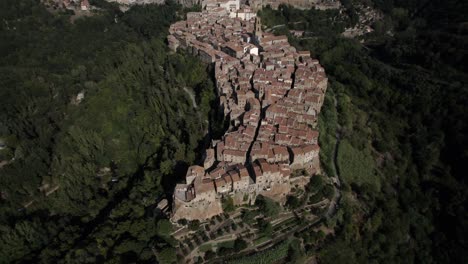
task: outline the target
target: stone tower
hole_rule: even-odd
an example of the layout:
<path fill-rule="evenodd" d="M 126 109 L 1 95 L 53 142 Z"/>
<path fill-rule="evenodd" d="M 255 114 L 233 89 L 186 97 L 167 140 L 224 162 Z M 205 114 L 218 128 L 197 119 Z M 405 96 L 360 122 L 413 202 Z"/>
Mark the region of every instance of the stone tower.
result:
<path fill-rule="evenodd" d="M 260 41 L 260 40 L 263 36 L 261 25 L 261 21 L 260 17 L 256 16 L 255 19 L 254 32 L 255 38 L 258 44 Z"/>

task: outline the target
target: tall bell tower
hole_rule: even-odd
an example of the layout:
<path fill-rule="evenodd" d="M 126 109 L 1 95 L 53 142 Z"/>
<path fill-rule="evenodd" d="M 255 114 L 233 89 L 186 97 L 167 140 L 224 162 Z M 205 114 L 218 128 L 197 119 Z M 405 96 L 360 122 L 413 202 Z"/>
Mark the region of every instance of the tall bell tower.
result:
<path fill-rule="evenodd" d="M 257 16 L 255 18 L 254 32 L 255 38 L 257 42 L 258 44 L 263 36 L 263 34 L 261 26 L 261 18 Z"/>

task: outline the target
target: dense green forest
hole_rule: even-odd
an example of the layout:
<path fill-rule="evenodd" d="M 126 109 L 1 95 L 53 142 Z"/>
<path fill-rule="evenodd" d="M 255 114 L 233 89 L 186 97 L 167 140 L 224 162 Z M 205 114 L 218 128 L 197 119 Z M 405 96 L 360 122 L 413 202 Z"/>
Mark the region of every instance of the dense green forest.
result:
<path fill-rule="evenodd" d="M 157 213 L 154 206 L 178 178 L 178 170 L 200 158 L 196 149 L 203 146 L 208 124 L 207 119 L 215 96 L 212 82 L 204 65 L 194 58 L 184 54 L 170 54 L 165 43 L 169 25 L 183 16 L 185 10 L 171 2 L 163 6 L 151 5 L 133 8 L 122 14 L 116 6 L 94 1 L 105 8 L 94 12 L 92 16 L 75 19 L 71 22 L 72 13 L 57 10 L 52 13 L 36 0 L 5 0 L 0 2 L 0 161 L 2 165 L 0 172 L 0 263 L 38 263 L 155 262 L 156 258 L 162 263 L 169 263 L 175 260 L 174 241 L 167 236 L 172 226 Z M 193 106 L 184 86 L 196 94 L 197 105 Z"/>
<path fill-rule="evenodd" d="M 284 6 L 277 11 L 266 9 L 260 12 L 262 19 L 269 27 L 279 24 L 287 24 L 289 29 L 298 29 L 314 33 L 314 37 L 296 38 L 289 34 L 290 40 L 297 48 L 310 50 L 324 66 L 330 80 L 324 107 L 319 122 L 322 166 L 329 175 L 334 175 L 334 147 L 337 142 L 337 169 L 343 183 L 340 207 L 336 216 L 326 221 L 337 233 L 321 244 L 309 243 L 314 234 L 305 232 L 297 235 L 305 241 L 306 251 L 317 253 L 320 263 L 468 263 L 468 246 L 466 240 L 468 229 L 466 166 L 468 162 L 468 110 L 467 37 L 466 17 L 468 6 L 466 1 L 421 1 L 377 0 L 372 1 L 353 1 L 372 5 L 384 13 L 384 19 L 373 24 L 375 31 L 360 40 L 343 38 L 340 34 L 345 27 L 354 26 L 356 22 L 347 6 L 344 15 L 333 11 L 303 11 Z M 275 32 L 290 34 L 282 27 Z"/>

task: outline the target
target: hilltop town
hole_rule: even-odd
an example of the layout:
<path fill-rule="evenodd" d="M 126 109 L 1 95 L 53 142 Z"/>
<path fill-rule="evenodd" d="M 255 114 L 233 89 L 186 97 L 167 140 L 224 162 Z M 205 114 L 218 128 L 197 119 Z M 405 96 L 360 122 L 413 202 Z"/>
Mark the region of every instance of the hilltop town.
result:
<path fill-rule="evenodd" d="M 255 11 L 259 10 L 264 7 L 269 6 L 273 8 L 273 9 L 277 9 L 281 4 L 294 6 L 295 8 L 304 9 L 308 9 L 313 8 L 321 10 L 333 9 L 337 9 L 341 7 L 341 3 L 337 0 L 249 0 L 249 6 Z M 166 0 L 105 0 L 111 2 L 115 2 L 121 5 L 127 6 L 136 5 L 149 4 L 153 3 L 158 4 L 162 4 L 166 2 Z M 196 5 L 204 6 L 219 2 L 220 3 L 224 3 L 230 1 L 228 0 L 221 1 L 217 0 L 176 0 L 175 2 L 188 7 Z M 248 1 L 241 1 L 242 4 Z"/>
<path fill-rule="evenodd" d="M 308 9 L 312 8 L 320 10 L 334 9 L 338 9 L 343 5 L 337 0 L 307 0 L 309 1 L 301 0 L 251 0 L 249 3 L 249 8 L 254 11 L 258 11 L 267 6 L 269 6 L 274 9 L 278 9 L 280 5 L 289 5 L 299 9 Z M 76 12 L 85 11 L 89 11 L 96 8 L 90 5 L 89 0 L 41 0 L 42 3 L 55 9 L 63 9 L 72 10 Z M 177 3 L 187 7 L 198 5 L 204 8 L 211 6 L 226 6 L 233 3 L 231 0 L 176 0 Z M 126 11 L 129 7 L 134 5 L 157 4 L 164 4 L 167 0 L 105 0 L 105 1 L 119 4 L 122 11 Z M 239 4 L 245 2 L 238 0 Z"/>
<path fill-rule="evenodd" d="M 177 22 L 170 26 L 168 40 L 171 50 L 182 49 L 206 62 L 214 64 L 217 93 L 219 97 L 219 108 L 230 121 L 230 127 L 220 140 L 214 140 L 206 152 L 203 166 L 195 165 L 189 167 L 185 179 L 185 183 L 177 184 L 174 191 L 172 219 L 204 220 L 223 212 L 222 200 L 228 198 L 236 205 L 253 203 L 259 194 L 277 201 L 283 201 L 292 188 L 304 186 L 310 177 L 319 171 L 319 154 L 317 120 L 327 87 L 327 79 L 324 69 L 317 60 L 312 58 L 309 51 L 298 51 L 289 44 L 286 36 L 278 36 L 263 32 L 260 20 L 249 6 L 241 6 L 238 0 L 208 3 L 204 11 L 188 13 L 187 20 Z"/>

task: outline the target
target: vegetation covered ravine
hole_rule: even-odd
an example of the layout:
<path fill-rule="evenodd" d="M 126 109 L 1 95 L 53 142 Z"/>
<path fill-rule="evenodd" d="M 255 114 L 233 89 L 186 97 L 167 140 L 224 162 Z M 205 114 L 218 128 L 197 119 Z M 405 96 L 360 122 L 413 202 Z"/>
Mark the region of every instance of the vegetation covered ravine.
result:
<path fill-rule="evenodd" d="M 169 53 L 165 41 L 168 26 L 182 17 L 187 10 L 170 3 L 163 6 L 151 5 L 134 8 L 123 14 L 115 6 L 96 1 L 103 9 L 88 17 L 70 21 L 70 14 L 63 12 L 50 13 L 36 0 L 8 0 L 0 2 L 0 40 L 0 136 L 3 146 L 0 155 L 0 159 L 13 161 L 0 169 L 0 263 L 75 263 L 126 262 L 153 263 L 157 259 L 175 259 L 174 242 L 168 235 L 165 220 L 154 209 L 156 201 L 174 186 L 183 167 L 193 163 L 199 157 L 209 123 L 217 117 L 210 112 L 215 99 L 214 87 L 206 67 L 195 58 L 181 53 Z M 193 90 L 197 105 L 195 109 L 184 88 Z"/>

